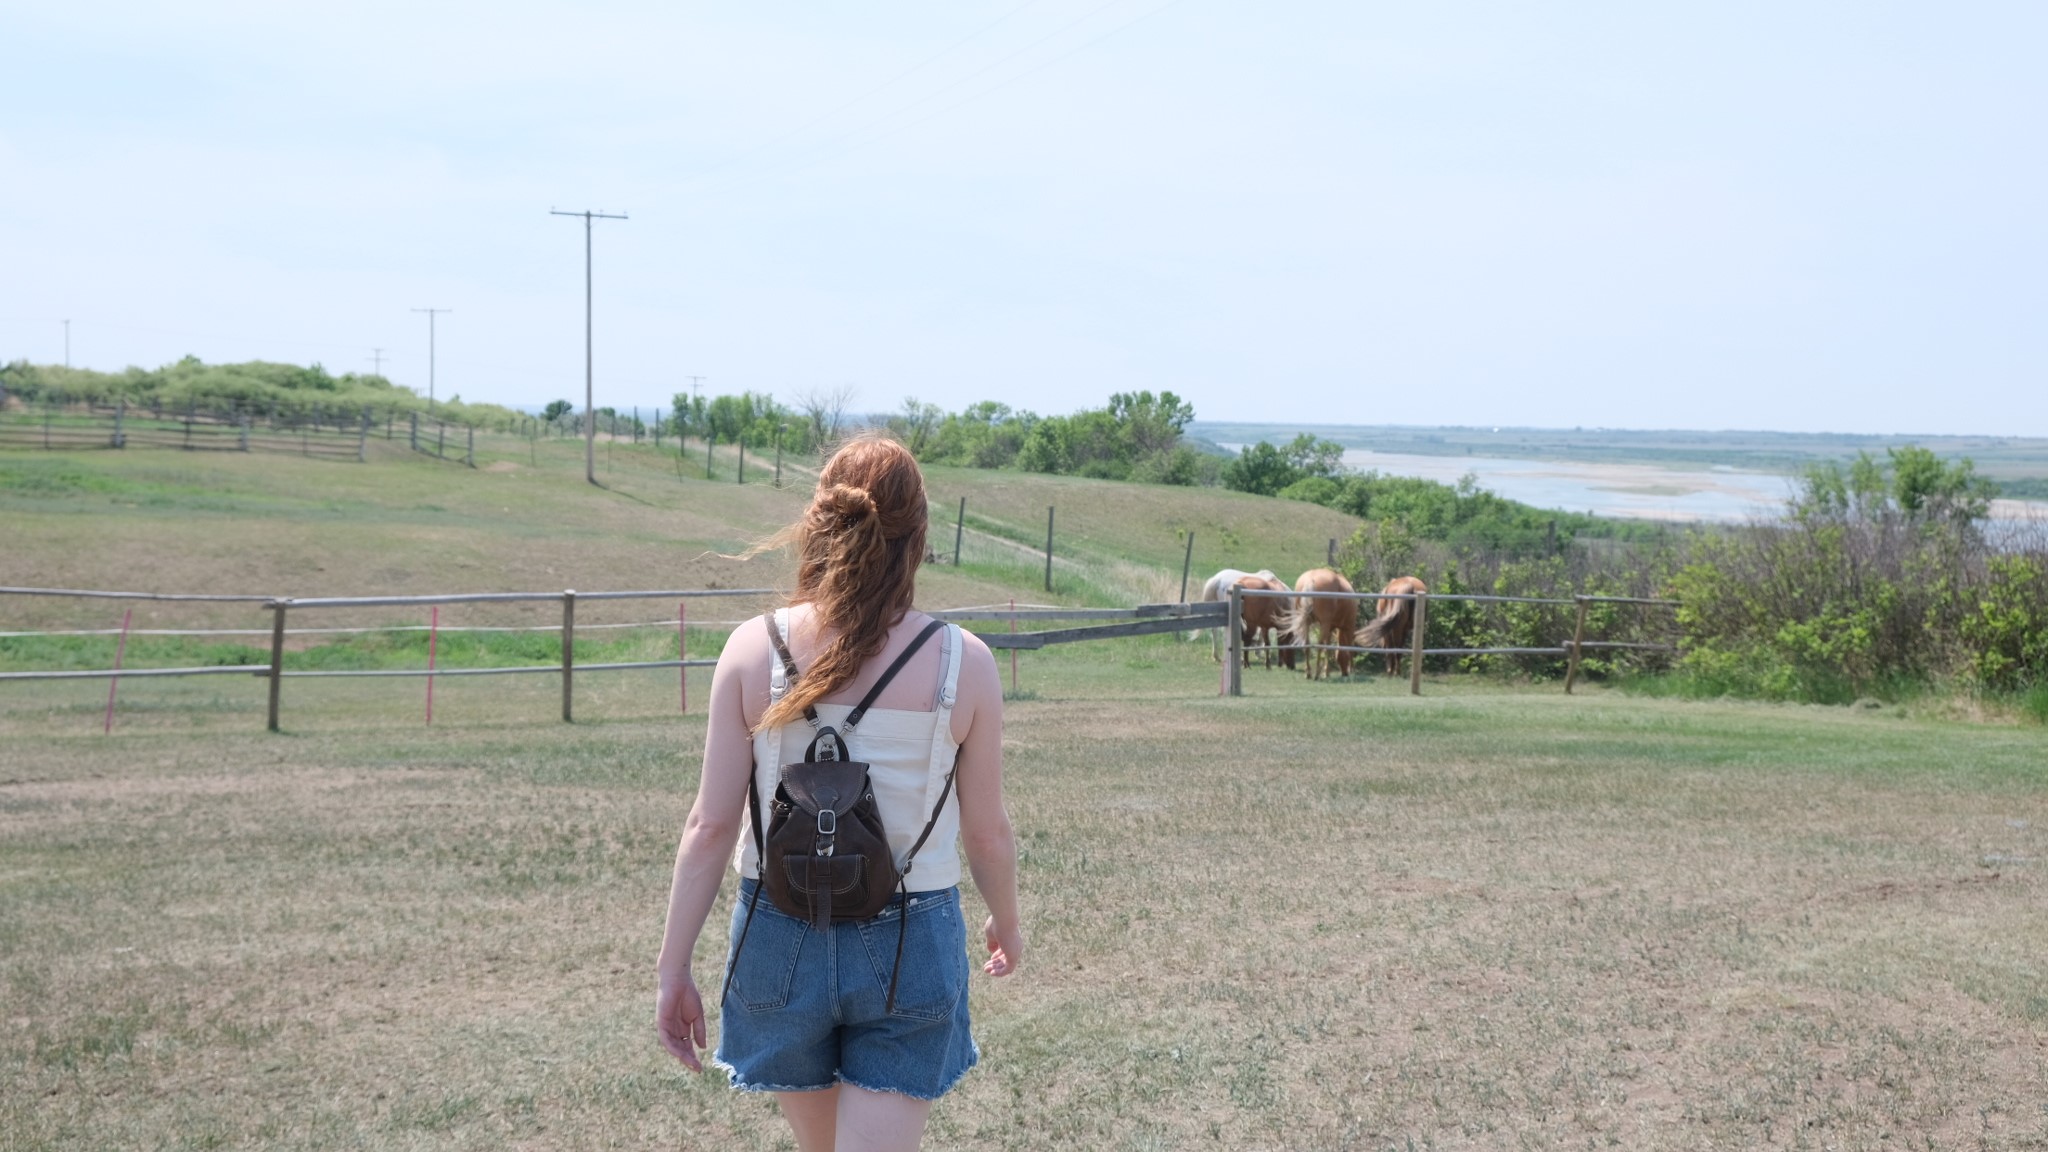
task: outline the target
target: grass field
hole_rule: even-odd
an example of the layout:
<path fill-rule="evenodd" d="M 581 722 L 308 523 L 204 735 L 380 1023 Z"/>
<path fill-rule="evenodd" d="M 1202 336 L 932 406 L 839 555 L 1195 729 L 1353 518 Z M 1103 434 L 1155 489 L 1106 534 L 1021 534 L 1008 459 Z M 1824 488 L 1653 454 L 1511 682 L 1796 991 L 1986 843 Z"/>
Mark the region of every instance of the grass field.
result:
<path fill-rule="evenodd" d="M 1219 699 L 1207 646 L 1154 637 L 1024 653 L 1007 742 L 1032 952 L 1019 978 L 974 989 L 984 1064 L 934 1112 L 931 1148 L 2048 1148 L 2048 732 L 1898 712 L 1690 702 L 1430 676 L 1419 700 L 1393 681 L 1325 685 L 1255 669 L 1243 699 Z M 652 969 L 673 845 L 695 783 L 704 719 L 678 713 L 673 671 L 579 677 L 577 726 L 560 725 L 554 677 L 443 679 L 427 729 L 418 681 L 287 681 L 284 734 L 265 735 L 260 679 L 128 680 L 113 735 L 101 736 L 102 682 L 0 685 L 0 1146 L 7 1148 L 787 1148 L 771 1105 L 681 1072 L 652 1038 Z M 146 452 L 0 456 L 0 583 L 311 594 L 774 584 L 774 564 L 720 559 L 795 511 L 798 493 L 706 481 L 645 450 L 614 449 L 603 492 L 583 485 L 577 445 L 481 445 L 477 472 L 396 453 L 370 465 Z M 967 564 L 927 572 L 919 599 L 936 606 L 1039 598 L 1044 505 L 1058 506 L 1057 602 L 1170 598 L 1190 529 L 1198 573 L 1226 564 L 1305 568 L 1348 526 L 1326 510 L 1223 493 L 933 469 L 935 507 L 969 496 Z M 377 667 L 419 660 L 418 633 L 304 643 L 293 660 Z M 108 626 L 109 605 L 8 599 L 0 628 Z M 0 641 L 4 666 L 87 665 L 110 640 Z M 545 639 L 443 639 L 449 662 L 546 662 Z M 157 605 L 138 624 L 261 626 L 260 611 Z M 608 655 L 657 657 L 672 632 L 610 633 Z M 699 981 L 714 982 L 722 919 L 700 953 Z M 636 605 L 588 619 L 659 618 L 674 605 Z M 419 622 L 415 615 L 363 612 L 319 623 Z M 130 663 L 190 658 L 171 637 Z"/>
<path fill-rule="evenodd" d="M 932 1148 L 2040 1147 L 2048 1143 L 2047 742 L 2034 730 L 1925 723 L 1864 711 L 1680 703 L 1434 682 L 1421 700 L 1391 682 L 1335 687 L 1254 671 L 1247 699 L 1221 700 L 1203 647 L 1156 639 L 1026 654 L 1010 720 L 1011 788 L 1033 951 L 1023 975 L 973 992 L 985 1063 L 934 1113 Z M 265 737 L 256 690 L 198 683 L 144 685 L 112 738 L 99 736 L 97 686 L 47 685 L 0 700 L 0 1126 L 9 1148 L 787 1148 L 769 1105 L 680 1071 L 652 1039 L 652 970 L 672 846 L 693 789 L 703 718 L 676 716 L 668 675 L 606 680 L 575 728 L 548 722 L 553 684 L 448 684 L 432 730 L 390 707 L 417 686 L 294 683 L 293 731 Z M 698 979 L 713 983 L 723 920 L 704 943 Z"/>

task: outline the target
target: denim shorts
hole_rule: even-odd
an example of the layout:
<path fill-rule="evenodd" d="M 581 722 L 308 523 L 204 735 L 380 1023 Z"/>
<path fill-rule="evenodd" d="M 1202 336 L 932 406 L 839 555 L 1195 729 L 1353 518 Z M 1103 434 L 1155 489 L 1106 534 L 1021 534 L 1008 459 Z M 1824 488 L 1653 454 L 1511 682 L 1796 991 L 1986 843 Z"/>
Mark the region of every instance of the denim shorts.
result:
<path fill-rule="evenodd" d="M 980 1059 L 971 1035 L 968 1006 L 969 961 L 957 887 L 897 896 L 877 918 L 837 923 L 822 931 L 781 911 L 762 892 L 722 1012 L 714 1063 L 729 1073 L 733 1087 L 748 1091 L 813 1091 L 840 1083 L 927 1100 L 941 1097 Z M 730 938 L 739 941 L 757 881 L 745 879 L 735 906 Z M 901 930 L 905 937 L 894 1011 L 887 1011 L 887 998 Z"/>

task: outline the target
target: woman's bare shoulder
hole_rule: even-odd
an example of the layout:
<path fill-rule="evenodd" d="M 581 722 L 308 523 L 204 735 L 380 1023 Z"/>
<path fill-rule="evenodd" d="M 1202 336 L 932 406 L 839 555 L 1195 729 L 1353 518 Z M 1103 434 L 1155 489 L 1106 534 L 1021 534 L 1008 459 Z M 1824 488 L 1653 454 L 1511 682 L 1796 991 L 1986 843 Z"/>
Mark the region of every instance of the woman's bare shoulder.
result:
<path fill-rule="evenodd" d="M 972 632 L 962 629 L 963 640 L 959 684 L 959 706 L 964 707 L 971 712 L 983 707 L 1001 708 L 1002 700 L 1001 681 L 993 654 L 983 639 Z"/>

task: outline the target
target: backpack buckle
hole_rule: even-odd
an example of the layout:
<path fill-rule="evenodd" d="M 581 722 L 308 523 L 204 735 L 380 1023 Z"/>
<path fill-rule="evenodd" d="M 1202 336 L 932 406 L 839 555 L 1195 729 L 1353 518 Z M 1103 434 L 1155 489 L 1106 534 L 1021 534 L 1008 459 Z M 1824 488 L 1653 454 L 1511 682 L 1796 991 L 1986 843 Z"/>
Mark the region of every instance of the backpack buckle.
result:
<path fill-rule="evenodd" d="M 836 812 L 830 807 L 820 809 L 817 818 L 817 832 L 820 837 L 830 837 L 836 835 Z"/>

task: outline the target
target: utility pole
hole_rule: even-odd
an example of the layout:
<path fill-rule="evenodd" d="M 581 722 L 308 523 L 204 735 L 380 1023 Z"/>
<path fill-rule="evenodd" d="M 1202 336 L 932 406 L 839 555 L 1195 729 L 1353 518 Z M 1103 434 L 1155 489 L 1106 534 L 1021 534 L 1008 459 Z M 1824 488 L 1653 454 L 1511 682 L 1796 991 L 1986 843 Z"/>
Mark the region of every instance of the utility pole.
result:
<path fill-rule="evenodd" d="M 687 375 L 683 377 L 692 381 L 693 411 L 693 416 L 698 414 L 693 410 L 701 406 L 701 382 L 705 377 L 701 375 Z M 704 433 L 707 444 L 707 470 L 709 466 L 710 442 L 708 431 Z M 681 441 L 679 432 L 679 446 Z"/>
<path fill-rule="evenodd" d="M 425 313 L 429 315 L 430 329 L 430 376 L 429 411 L 432 411 L 435 398 L 435 320 L 438 314 L 450 313 L 453 309 L 437 308 L 414 308 L 410 310 L 416 313 Z"/>
<path fill-rule="evenodd" d="M 550 214 L 561 216 L 582 217 L 586 224 L 586 480 L 596 486 L 594 463 L 594 412 L 592 294 L 592 241 L 593 221 L 598 218 L 622 220 L 629 219 L 625 214 L 609 214 L 595 211 L 567 212 L 550 209 Z"/>
<path fill-rule="evenodd" d="M 376 375 L 382 376 L 381 363 L 384 356 L 381 348 L 373 348 L 373 360 L 374 366 L 373 370 Z"/>

